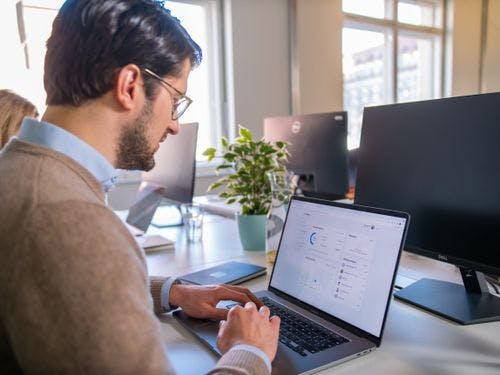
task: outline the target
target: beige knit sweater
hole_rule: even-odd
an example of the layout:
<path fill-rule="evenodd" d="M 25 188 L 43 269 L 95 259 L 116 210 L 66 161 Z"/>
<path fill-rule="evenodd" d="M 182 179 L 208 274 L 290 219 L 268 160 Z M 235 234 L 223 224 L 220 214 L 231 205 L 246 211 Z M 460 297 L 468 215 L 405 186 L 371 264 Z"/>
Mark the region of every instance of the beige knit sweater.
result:
<path fill-rule="evenodd" d="M 0 374 L 24 372 L 28 373 L 115 374 L 163 374 L 172 372 L 165 353 L 158 320 L 153 311 L 161 312 L 159 292 L 163 278 L 148 280 L 144 254 L 118 218 L 104 203 L 104 193 L 99 182 L 82 166 L 64 155 L 50 149 L 13 139 L 0 154 Z M 214 373 L 265 374 L 267 370 L 262 360 L 247 351 L 229 351 L 217 364 Z"/>

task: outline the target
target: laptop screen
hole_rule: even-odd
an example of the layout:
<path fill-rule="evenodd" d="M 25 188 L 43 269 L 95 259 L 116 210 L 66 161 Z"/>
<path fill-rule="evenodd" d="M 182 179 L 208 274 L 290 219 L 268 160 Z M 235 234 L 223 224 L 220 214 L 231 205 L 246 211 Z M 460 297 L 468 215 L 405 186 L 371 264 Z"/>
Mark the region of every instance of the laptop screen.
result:
<path fill-rule="evenodd" d="M 358 208 L 332 205 L 293 199 L 292 198 L 271 281 L 270 286 L 371 334 L 380 337 L 391 287 L 405 231 L 406 218 L 371 212 Z"/>
<path fill-rule="evenodd" d="M 127 223 L 144 232 L 146 232 L 151 222 L 155 212 L 161 201 L 165 188 L 148 182 L 142 182 L 140 186 L 134 202 L 130 208 L 126 221 Z"/>

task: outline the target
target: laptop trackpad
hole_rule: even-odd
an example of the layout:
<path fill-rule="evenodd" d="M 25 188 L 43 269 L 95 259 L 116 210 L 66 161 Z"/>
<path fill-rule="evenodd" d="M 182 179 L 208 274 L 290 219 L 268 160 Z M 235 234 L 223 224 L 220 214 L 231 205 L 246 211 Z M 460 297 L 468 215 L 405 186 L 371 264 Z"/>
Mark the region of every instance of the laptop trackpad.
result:
<path fill-rule="evenodd" d="M 219 326 L 218 322 L 213 320 L 190 318 L 183 310 L 178 310 L 173 313 L 174 317 L 180 322 L 182 326 L 188 330 L 196 336 L 208 346 L 213 352 L 219 356 L 221 355 L 216 342 Z"/>

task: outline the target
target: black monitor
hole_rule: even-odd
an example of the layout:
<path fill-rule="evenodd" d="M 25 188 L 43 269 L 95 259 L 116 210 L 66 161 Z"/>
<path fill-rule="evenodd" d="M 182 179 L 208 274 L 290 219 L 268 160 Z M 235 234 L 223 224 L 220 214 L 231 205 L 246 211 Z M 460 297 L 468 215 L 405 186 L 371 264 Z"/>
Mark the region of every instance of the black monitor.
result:
<path fill-rule="evenodd" d="M 500 93 L 485 94 L 365 108 L 363 122 L 356 186 L 355 203 L 408 211 L 411 215 L 411 222 L 406 242 L 408 251 L 459 266 L 465 286 L 431 279 L 422 279 L 396 293 L 396 297 L 462 324 L 481 323 L 500 319 L 500 298 L 490 294 L 483 273 L 500 275 Z"/>
<path fill-rule="evenodd" d="M 328 199 L 344 198 L 348 188 L 347 155 L 347 112 L 333 112 L 329 113 L 312 114 L 282 117 L 270 117 L 264 119 L 264 138 L 269 141 L 285 141 L 289 143 L 287 148 L 290 154 L 287 164 L 287 168 L 299 176 L 299 188 L 305 195 Z"/>
<path fill-rule="evenodd" d="M 154 156 L 155 160 L 155 166 L 151 171 L 142 173 L 142 180 L 151 185 L 162 187 L 162 194 L 164 199 L 171 205 L 177 207 L 183 203 L 190 203 L 193 197 L 195 177 L 196 154 L 196 150 L 198 127 L 197 123 L 180 124 L 180 132 L 176 135 L 169 135 L 166 140 L 162 143 Z M 181 224 L 179 209 L 171 210 L 163 210 L 160 206 L 157 210 L 153 219 L 152 224 L 160 227 Z"/>

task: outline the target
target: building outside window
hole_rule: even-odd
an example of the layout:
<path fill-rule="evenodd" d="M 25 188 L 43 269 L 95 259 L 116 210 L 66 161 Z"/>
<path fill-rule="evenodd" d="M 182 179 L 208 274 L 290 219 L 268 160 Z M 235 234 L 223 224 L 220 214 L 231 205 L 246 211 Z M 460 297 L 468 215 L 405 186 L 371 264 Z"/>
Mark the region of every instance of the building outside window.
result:
<path fill-rule="evenodd" d="M 366 106 L 436 98 L 443 96 L 443 45 L 445 25 L 444 0 L 342 0 L 344 19 L 342 38 L 344 96 L 344 108 L 348 111 L 349 121 L 348 147 L 351 149 L 359 146 L 363 109 Z"/>

